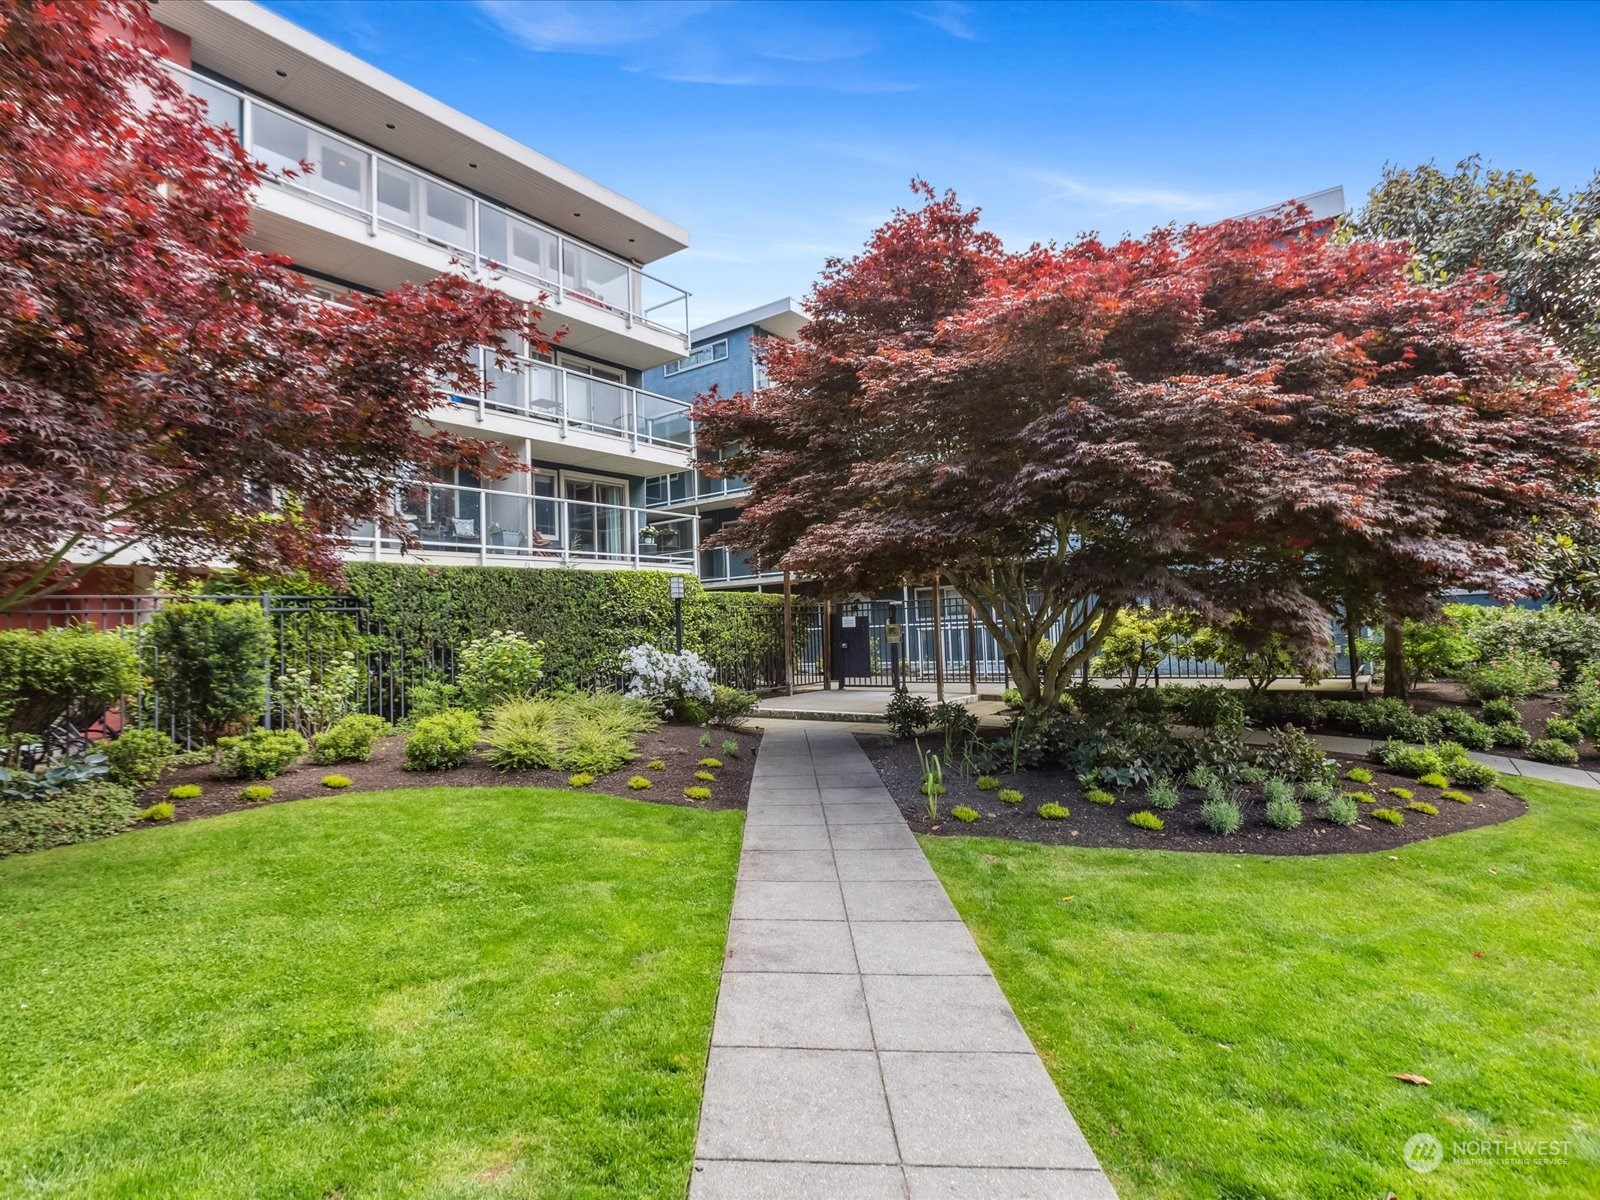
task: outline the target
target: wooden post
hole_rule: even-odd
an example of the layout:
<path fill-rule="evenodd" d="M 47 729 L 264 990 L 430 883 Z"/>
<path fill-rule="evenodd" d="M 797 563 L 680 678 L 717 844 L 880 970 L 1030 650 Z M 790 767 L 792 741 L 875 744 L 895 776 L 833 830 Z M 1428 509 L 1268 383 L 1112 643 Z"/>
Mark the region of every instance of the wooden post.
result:
<path fill-rule="evenodd" d="M 969 663 L 969 693 L 975 697 L 978 692 L 977 641 L 977 635 L 974 609 L 970 601 L 967 605 L 968 659 Z"/>
<path fill-rule="evenodd" d="M 933 626 L 935 667 L 936 697 L 938 702 L 944 703 L 944 649 L 942 639 L 942 608 L 940 592 L 940 574 L 936 571 L 933 576 Z"/>
<path fill-rule="evenodd" d="M 784 658 L 784 679 L 786 695 L 794 696 L 794 648 L 792 610 L 791 572 L 785 568 L 782 579 Z"/>
<path fill-rule="evenodd" d="M 832 684 L 831 614 L 831 599 L 824 598 L 822 606 L 822 619 L 823 623 L 822 636 L 823 687 L 825 691 L 831 690 Z"/>

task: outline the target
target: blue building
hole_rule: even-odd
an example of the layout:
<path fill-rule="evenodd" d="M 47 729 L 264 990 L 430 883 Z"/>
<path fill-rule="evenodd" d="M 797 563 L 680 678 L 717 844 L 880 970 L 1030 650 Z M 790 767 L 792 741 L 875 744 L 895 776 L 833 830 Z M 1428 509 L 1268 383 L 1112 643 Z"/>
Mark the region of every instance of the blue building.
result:
<path fill-rule="evenodd" d="M 642 372 L 640 385 L 645 391 L 687 403 L 716 386 L 722 395 L 757 392 L 767 383 L 756 353 L 756 340 L 771 337 L 793 339 L 809 320 L 791 298 L 785 298 L 691 330 L 691 351 L 680 359 Z M 700 471 L 690 470 L 655 476 L 646 481 L 643 502 L 646 508 L 696 511 L 699 515 L 699 534 L 703 540 L 736 518 L 749 490 L 743 478 L 714 478 Z M 700 549 L 699 578 L 707 588 L 762 588 L 781 581 L 781 573 L 745 555 L 724 549 Z"/>

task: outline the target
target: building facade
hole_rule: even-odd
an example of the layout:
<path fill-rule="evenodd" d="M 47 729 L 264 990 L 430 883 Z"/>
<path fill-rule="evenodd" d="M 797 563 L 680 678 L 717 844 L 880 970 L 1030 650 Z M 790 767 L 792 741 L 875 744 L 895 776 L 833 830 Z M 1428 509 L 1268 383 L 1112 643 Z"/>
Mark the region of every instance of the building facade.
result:
<path fill-rule="evenodd" d="M 208 119 L 231 128 L 252 156 L 278 170 L 310 162 L 312 171 L 263 183 L 253 200 L 252 243 L 262 250 L 285 255 L 329 303 L 352 292 L 378 292 L 460 268 L 544 312 L 541 328 L 564 334 L 550 354 L 519 344 L 517 371 L 498 371 L 486 351 L 479 354 L 490 384 L 480 396 L 442 395 L 432 419 L 441 426 L 495 443 L 498 454 L 532 468 L 488 483 L 460 469 L 417 481 L 394 496 L 395 511 L 422 544 L 407 560 L 459 564 L 663 569 L 691 574 L 697 559 L 697 518 L 693 509 L 652 503 L 647 481 L 689 469 L 694 439 L 686 402 L 641 386 L 643 377 L 689 351 L 688 294 L 650 273 L 647 264 L 688 246 L 681 227 L 416 90 L 255 4 L 228 0 L 166 0 L 151 9 L 165 31 L 172 72 L 206 105 Z M 368 524 L 353 530 L 347 553 L 354 558 L 400 559 L 400 545 Z"/>
<path fill-rule="evenodd" d="M 771 337 L 794 339 L 808 319 L 791 298 L 787 298 L 693 329 L 689 354 L 643 373 L 642 387 L 687 404 L 715 386 L 721 395 L 758 392 L 767 383 L 756 352 L 758 340 Z M 748 493 L 748 485 L 739 477 L 717 478 L 695 469 L 659 475 L 646 483 L 646 503 L 676 510 L 687 508 L 698 514 L 701 536 L 708 536 L 735 519 Z M 782 581 L 780 572 L 741 553 L 719 548 L 700 550 L 697 569 L 703 585 L 714 588 L 763 588 Z"/>

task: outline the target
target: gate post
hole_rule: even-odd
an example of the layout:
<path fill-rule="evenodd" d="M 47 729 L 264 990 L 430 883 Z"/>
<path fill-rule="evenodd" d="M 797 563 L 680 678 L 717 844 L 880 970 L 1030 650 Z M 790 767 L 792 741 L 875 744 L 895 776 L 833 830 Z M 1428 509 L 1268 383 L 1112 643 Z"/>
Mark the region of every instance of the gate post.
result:
<path fill-rule="evenodd" d="M 937 701 L 942 704 L 945 698 L 944 691 L 944 649 L 942 639 L 942 601 L 940 585 L 940 573 L 936 570 L 933 575 L 933 624 L 936 694 Z"/>
<path fill-rule="evenodd" d="M 794 696 L 794 656 L 792 606 L 791 573 L 785 568 L 782 581 L 783 597 L 784 680 L 786 696 Z"/>

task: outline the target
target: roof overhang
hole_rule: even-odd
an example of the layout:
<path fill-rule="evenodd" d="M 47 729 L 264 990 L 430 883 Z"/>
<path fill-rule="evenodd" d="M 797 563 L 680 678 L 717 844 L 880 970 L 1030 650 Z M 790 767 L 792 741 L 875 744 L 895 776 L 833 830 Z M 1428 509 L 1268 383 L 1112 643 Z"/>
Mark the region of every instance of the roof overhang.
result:
<path fill-rule="evenodd" d="M 696 328 L 691 331 L 691 344 L 697 345 L 704 341 L 722 336 L 735 330 L 751 326 L 757 327 L 767 334 L 792 341 L 810 319 L 791 298 L 785 297 L 776 301 Z"/>

